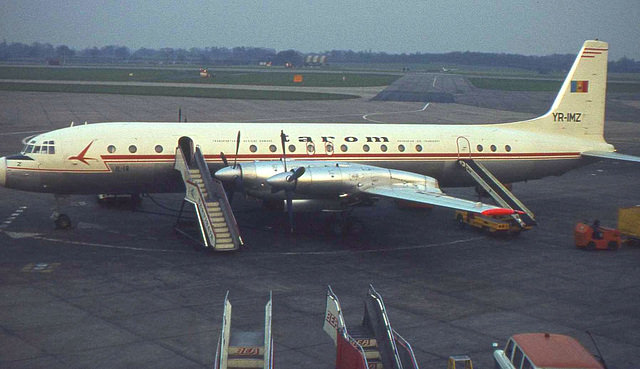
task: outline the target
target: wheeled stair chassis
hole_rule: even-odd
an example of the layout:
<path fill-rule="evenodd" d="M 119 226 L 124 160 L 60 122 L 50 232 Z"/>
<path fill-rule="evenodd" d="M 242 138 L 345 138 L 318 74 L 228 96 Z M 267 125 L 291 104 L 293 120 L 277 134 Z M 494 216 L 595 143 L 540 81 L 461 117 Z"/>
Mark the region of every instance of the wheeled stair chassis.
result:
<path fill-rule="evenodd" d="M 194 153 L 186 155 L 179 145 L 176 149 L 175 167 L 181 174 L 186 188 L 185 201 L 194 205 L 201 235 L 201 240 L 202 245 L 215 251 L 230 251 L 237 250 L 242 244 L 239 230 L 225 191 L 220 181 L 213 179 L 199 146 L 197 146 Z M 177 227 L 175 228 L 180 232 L 189 235 Z"/>
<path fill-rule="evenodd" d="M 337 350 L 336 363 L 336 369 L 419 369 L 410 344 L 405 340 L 392 328 L 381 296 L 370 286 L 365 302 L 364 316 L 362 325 L 347 329 L 338 298 L 328 286 L 325 317 L 323 329 L 335 341 Z"/>
<path fill-rule="evenodd" d="M 229 300 L 229 292 L 226 293 L 225 300 L 221 334 L 218 343 L 214 365 L 214 369 L 245 369 L 254 368 L 271 369 L 273 366 L 273 341 L 271 331 L 272 309 L 272 295 L 270 291 L 268 303 L 265 306 L 265 321 L 264 326 L 255 331 L 246 331 L 232 330 L 231 320 L 232 312 L 232 306 Z"/>

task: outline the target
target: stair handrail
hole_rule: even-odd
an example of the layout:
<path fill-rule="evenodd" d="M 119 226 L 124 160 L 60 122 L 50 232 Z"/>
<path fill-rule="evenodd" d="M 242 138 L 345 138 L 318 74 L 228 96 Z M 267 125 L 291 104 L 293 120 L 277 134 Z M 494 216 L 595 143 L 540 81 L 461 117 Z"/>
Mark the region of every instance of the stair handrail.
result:
<path fill-rule="evenodd" d="M 372 298 L 375 302 L 379 310 L 382 315 L 382 319 L 385 326 L 384 328 L 387 337 L 386 337 L 391 347 L 393 358 L 394 363 L 396 369 L 403 369 L 403 366 L 399 356 L 394 337 L 393 329 L 391 327 L 381 295 L 375 291 L 374 287 L 370 284 L 368 296 Z M 384 367 L 384 360 L 383 365 Z"/>
<path fill-rule="evenodd" d="M 406 349 L 410 356 L 411 363 L 413 367 L 414 368 L 404 368 L 407 369 L 419 369 L 419 367 L 417 361 L 415 357 L 415 354 L 411 346 L 408 341 L 407 341 L 393 329 L 392 330 L 394 334 L 394 338 Z M 403 368 L 404 366 L 404 361 L 403 363 Z"/>
<path fill-rule="evenodd" d="M 194 157 L 196 165 L 200 171 L 205 188 L 207 191 L 207 197 L 214 193 L 217 198 L 223 201 L 218 201 L 219 203 L 231 234 L 234 245 L 238 247 L 243 243 L 239 232 L 239 228 L 225 192 L 224 189 L 219 181 L 213 179 L 207 165 L 199 145 L 197 144 Z"/>
<path fill-rule="evenodd" d="M 209 222 L 205 223 L 201 217 L 201 215 L 209 219 L 209 216 L 204 203 L 205 199 L 201 190 L 194 184 L 193 177 L 190 172 L 190 166 L 184 154 L 184 152 L 181 146 L 176 146 L 176 156 L 174 168 L 180 172 L 184 180 L 187 193 L 185 200 L 186 200 L 194 204 L 195 210 L 197 214 L 197 217 L 202 235 L 203 243 L 205 247 L 209 247 L 211 242 L 215 242 L 215 232 L 212 227 L 206 226 Z M 202 204 L 196 200 L 189 200 L 189 189 L 186 184 L 191 184 L 196 189 L 200 199 L 202 200 Z M 201 205 L 203 209 L 199 209 Z M 210 231 L 212 234 L 208 235 Z"/>
<path fill-rule="evenodd" d="M 264 352 L 263 369 L 271 369 L 273 364 L 272 353 L 272 345 L 273 341 L 272 336 L 272 290 L 269 293 L 269 300 L 265 307 L 265 325 L 264 348 Z"/>
<path fill-rule="evenodd" d="M 231 322 L 232 306 L 229 300 L 229 291 L 226 292 L 224 303 L 224 308 L 221 331 L 220 344 L 221 352 L 221 356 L 219 364 L 221 369 L 226 369 L 228 361 L 228 352 L 230 336 Z"/>

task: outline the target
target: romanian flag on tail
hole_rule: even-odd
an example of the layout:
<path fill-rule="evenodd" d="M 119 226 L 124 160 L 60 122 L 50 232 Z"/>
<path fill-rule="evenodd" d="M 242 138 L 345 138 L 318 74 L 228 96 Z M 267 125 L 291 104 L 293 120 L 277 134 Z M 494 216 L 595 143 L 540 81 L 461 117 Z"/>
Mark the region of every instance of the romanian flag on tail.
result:
<path fill-rule="evenodd" d="M 587 93 L 588 91 L 588 81 L 571 81 L 571 92 L 582 93 Z"/>

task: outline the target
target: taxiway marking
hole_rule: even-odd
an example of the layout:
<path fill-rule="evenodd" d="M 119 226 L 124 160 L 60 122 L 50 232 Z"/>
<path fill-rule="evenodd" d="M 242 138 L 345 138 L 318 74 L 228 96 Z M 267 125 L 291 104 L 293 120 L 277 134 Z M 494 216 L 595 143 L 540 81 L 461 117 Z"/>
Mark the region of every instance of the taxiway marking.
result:
<path fill-rule="evenodd" d="M 38 133 L 42 133 L 47 131 L 45 130 L 35 130 L 33 131 L 26 131 L 14 132 L 0 133 L 0 136 L 16 135 L 21 134 Z"/>
<path fill-rule="evenodd" d="M 27 206 L 22 206 L 17 209 L 8 217 L 4 220 L 2 224 L 0 224 L 0 230 L 5 228 L 7 227 L 18 217 L 27 209 Z"/>
<path fill-rule="evenodd" d="M 368 116 L 375 115 L 385 115 L 401 113 L 417 112 L 421 112 L 426 110 L 430 103 L 426 103 L 426 104 L 422 109 L 416 110 L 401 111 L 389 112 L 383 112 L 366 114 L 362 116 L 363 119 L 371 122 L 380 123 L 388 123 L 371 119 L 367 118 Z"/>
<path fill-rule="evenodd" d="M 437 78 L 437 74 L 435 77 L 434 75 L 434 80 L 432 86 L 435 87 Z"/>
<path fill-rule="evenodd" d="M 344 250 L 328 251 L 294 252 L 273 252 L 255 253 L 262 257 L 270 255 L 277 256 L 283 256 L 320 255 L 354 254 L 357 253 L 375 253 L 382 252 L 403 251 L 448 246 L 473 242 L 486 238 L 486 236 L 479 236 L 470 238 L 456 240 L 447 242 L 419 245 L 380 249 L 358 250 Z"/>

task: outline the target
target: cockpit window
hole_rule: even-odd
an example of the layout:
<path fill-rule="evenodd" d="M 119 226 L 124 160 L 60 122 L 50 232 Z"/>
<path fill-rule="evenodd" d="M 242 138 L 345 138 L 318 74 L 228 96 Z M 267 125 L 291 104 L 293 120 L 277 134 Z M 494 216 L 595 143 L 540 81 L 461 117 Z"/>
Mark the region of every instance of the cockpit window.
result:
<path fill-rule="evenodd" d="M 23 148 L 22 153 L 27 154 L 33 153 L 34 154 L 55 154 L 55 142 L 52 140 L 48 141 L 44 141 L 41 145 L 38 145 L 35 140 L 31 141 Z"/>

